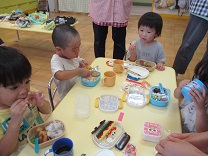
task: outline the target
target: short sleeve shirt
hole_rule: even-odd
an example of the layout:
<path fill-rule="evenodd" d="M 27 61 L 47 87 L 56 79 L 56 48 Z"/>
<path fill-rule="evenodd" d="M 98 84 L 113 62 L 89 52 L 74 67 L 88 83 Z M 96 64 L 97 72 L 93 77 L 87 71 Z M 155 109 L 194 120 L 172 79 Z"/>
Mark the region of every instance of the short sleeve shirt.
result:
<path fill-rule="evenodd" d="M 71 59 L 67 59 L 59 57 L 57 54 L 54 54 L 51 60 L 51 67 L 53 77 L 54 75 L 57 71 L 72 70 L 79 68 L 81 59 L 80 57 L 75 58 Z M 70 90 L 73 87 L 77 80 L 77 76 L 73 78 L 72 79 L 60 81 L 61 80 L 55 79 L 55 82 L 61 99 L 63 99 L 65 96 Z"/>
<path fill-rule="evenodd" d="M 153 44 L 149 46 L 147 46 L 143 44 L 142 43 L 139 39 L 132 42 L 135 43 L 136 47 L 137 59 L 142 59 L 151 61 L 156 63 L 161 62 L 165 62 L 166 60 L 162 44 L 159 42 L 155 40 Z"/>
<path fill-rule="evenodd" d="M 28 106 L 24 115 L 23 121 L 22 122 L 20 126 L 18 141 L 18 143 L 17 147 L 15 151 L 12 155 L 17 155 L 21 150 L 27 143 L 27 134 L 29 130 L 30 129 L 35 126 L 43 123 L 43 121 L 36 106 L 28 104 Z M 0 126 L 1 124 L 0 131 L 0 139 L 3 137 L 7 129 L 9 123 L 11 119 L 10 116 L 10 110 L 8 109 L 3 109 L 5 110 L 0 110 Z"/>

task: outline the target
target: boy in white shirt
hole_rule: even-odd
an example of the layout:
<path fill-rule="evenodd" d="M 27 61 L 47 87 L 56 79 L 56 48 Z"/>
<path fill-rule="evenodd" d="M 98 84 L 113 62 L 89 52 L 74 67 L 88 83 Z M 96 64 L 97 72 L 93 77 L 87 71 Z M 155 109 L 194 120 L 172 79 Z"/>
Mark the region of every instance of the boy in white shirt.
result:
<path fill-rule="evenodd" d="M 78 76 L 84 77 L 88 77 L 90 75 L 90 71 L 86 68 L 85 68 L 88 64 L 84 62 L 84 60 L 78 56 L 81 43 L 80 35 L 76 29 L 67 24 L 61 24 L 56 27 L 53 31 L 52 36 L 52 40 L 55 47 L 56 52 L 53 56 L 51 60 L 51 65 L 52 75 L 54 76 L 58 91 L 61 99 L 65 98 L 64 97 L 74 85 Z"/>

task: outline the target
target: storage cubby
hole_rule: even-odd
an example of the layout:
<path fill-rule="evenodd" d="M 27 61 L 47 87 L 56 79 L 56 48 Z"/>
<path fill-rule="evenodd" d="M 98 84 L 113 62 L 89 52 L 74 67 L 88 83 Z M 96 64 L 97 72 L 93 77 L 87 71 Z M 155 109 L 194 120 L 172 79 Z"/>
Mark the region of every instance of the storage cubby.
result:
<path fill-rule="evenodd" d="M 178 14 L 178 9 L 174 9 L 172 10 L 169 8 L 161 8 L 159 9 L 155 7 L 155 0 L 152 0 L 152 11 L 157 13 L 161 15 L 163 17 L 174 18 L 187 19 L 189 18 L 189 14 L 188 12 L 183 14 L 181 17 L 181 14 Z"/>

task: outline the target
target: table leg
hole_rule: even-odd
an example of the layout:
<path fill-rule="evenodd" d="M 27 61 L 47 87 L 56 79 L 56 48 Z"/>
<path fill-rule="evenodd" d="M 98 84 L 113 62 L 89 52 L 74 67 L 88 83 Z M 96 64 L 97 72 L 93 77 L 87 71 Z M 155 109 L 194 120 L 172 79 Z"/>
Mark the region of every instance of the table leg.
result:
<path fill-rule="evenodd" d="M 18 43 L 21 50 L 21 46 L 19 34 L 18 30 L 16 30 L 16 36 L 17 34 Z"/>

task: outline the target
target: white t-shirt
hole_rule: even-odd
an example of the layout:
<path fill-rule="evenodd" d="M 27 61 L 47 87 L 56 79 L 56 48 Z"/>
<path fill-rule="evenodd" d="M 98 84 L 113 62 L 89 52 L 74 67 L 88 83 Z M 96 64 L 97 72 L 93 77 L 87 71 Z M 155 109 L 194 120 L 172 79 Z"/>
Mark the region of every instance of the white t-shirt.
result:
<path fill-rule="evenodd" d="M 181 110 L 182 126 L 182 132 L 185 133 L 196 132 L 195 122 L 196 118 L 196 111 L 194 106 L 194 102 L 191 102 L 187 100 L 184 98 L 181 103 L 180 106 Z M 206 103 L 205 107 L 207 108 L 207 103 L 208 101 L 206 101 Z M 207 111 L 208 113 L 208 108 Z"/>
<path fill-rule="evenodd" d="M 56 54 L 54 54 L 51 60 L 51 65 L 52 75 L 54 76 L 57 71 L 72 70 L 79 68 L 80 64 L 80 62 L 82 59 L 78 56 L 77 58 L 69 59 L 62 58 L 60 57 Z M 65 98 L 64 97 L 70 90 L 74 85 L 76 83 L 77 77 L 77 76 L 73 78 L 68 80 L 61 81 L 54 78 L 59 94 L 61 99 Z"/>

